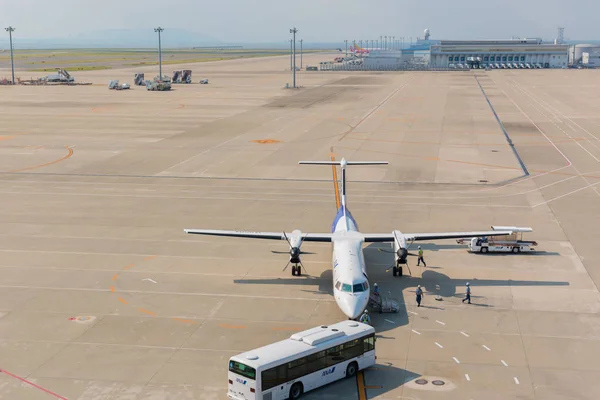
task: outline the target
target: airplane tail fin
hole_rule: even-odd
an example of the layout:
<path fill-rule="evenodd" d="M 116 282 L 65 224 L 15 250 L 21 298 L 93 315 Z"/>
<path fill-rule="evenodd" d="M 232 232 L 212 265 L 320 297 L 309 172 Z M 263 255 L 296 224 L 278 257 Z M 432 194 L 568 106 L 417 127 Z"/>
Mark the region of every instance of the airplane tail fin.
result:
<path fill-rule="evenodd" d="M 342 189 L 341 202 L 343 207 L 347 206 L 346 205 L 346 170 L 347 166 L 366 165 L 386 165 L 389 163 L 386 161 L 347 161 L 343 158 L 339 161 L 299 161 L 298 164 L 313 165 L 326 165 L 341 166 L 342 174 Z"/>

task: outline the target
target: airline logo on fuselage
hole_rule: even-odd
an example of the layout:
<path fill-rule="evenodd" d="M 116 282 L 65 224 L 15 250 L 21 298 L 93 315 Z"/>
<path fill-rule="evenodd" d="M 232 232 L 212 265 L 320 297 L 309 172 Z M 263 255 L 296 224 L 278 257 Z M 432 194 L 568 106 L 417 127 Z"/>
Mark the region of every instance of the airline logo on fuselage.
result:
<path fill-rule="evenodd" d="M 239 378 L 236 378 L 236 382 L 240 383 L 244 385 L 248 382 L 247 381 Z"/>

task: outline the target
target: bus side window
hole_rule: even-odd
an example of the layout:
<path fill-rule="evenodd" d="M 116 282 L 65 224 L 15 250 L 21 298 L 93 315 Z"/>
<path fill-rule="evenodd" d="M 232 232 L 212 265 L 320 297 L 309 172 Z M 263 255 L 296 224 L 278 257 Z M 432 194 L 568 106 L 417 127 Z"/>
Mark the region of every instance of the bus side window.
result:
<path fill-rule="evenodd" d="M 317 353 L 307 356 L 307 373 L 312 373 L 327 367 L 326 351 L 322 351 Z"/>
<path fill-rule="evenodd" d="M 365 337 L 363 341 L 364 347 L 364 352 L 366 352 L 374 350 L 374 336 L 368 336 L 370 337 Z"/>
<path fill-rule="evenodd" d="M 277 374 L 277 369 L 275 368 L 271 368 L 271 369 L 263 371 L 262 374 L 262 390 L 267 390 L 273 387 L 278 385 Z"/>
<path fill-rule="evenodd" d="M 360 340 L 356 339 L 343 345 L 342 355 L 345 360 L 347 360 L 358 356 L 362 354 L 363 350 L 362 345 Z"/>
<path fill-rule="evenodd" d="M 288 364 L 287 379 L 292 380 L 302 376 L 307 373 L 307 366 L 306 362 L 308 358 L 304 357 L 297 360 L 295 360 L 289 363 Z"/>
<path fill-rule="evenodd" d="M 340 346 L 334 346 L 336 347 L 329 348 L 327 351 L 327 365 L 330 366 L 334 365 L 344 360 L 341 356 L 340 351 L 341 350 Z"/>

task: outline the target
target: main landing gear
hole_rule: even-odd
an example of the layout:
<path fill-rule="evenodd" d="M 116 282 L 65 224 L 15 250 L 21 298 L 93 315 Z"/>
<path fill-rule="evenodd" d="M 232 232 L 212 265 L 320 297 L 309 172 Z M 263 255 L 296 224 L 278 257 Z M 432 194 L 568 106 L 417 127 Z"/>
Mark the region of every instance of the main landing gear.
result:
<path fill-rule="evenodd" d="M 301 266 L 297 264 L 293 266 L 292 267 L 292 275 L 295 276 L 301 276 L 302 272 L 301 271 Z"/>
<path fill-rule="evenodd" d="M 393 267 L 393 275 L 394 277 L 398 276 L 402 276 L 403 274 L 403 268 L 401 264 L 399 262 L 397 265 Z"/>

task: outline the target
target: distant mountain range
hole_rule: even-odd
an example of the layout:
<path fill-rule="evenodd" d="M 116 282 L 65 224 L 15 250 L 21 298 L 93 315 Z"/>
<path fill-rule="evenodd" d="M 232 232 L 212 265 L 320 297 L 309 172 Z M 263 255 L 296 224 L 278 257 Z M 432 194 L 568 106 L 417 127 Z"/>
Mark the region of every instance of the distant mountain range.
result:
<path fill-rule="evenodd" d="M 48 49 L 81 48 L 158 48 L 158 42 L 157 33 L 151 28 L 144 29 L 115 29 L 95 31 L 66 38 L 46 38 L 32 39 L 20 38 L 17 31 L 13 37 L 13 44 L 16 49 Z M 214 46 L 242 46 L 246 48 L 263 48 L 280 49 L 289 48 L 289 38 L 285 34 L 281 36 L 281 40 L 272 42 L 225 42 L 217 38 L 204 34 L 181 29 L 165 27 L 165 31 L 161 34 L 162 48 L 175 48 L 205 47 Z M 303 42 L 304 49 L 333 49 L 345 47 L 343 42 Z M 8 35 L 0 35 L 0 49 L 9 49 Z M 598 40 L 566 40 L 568 44 L 581 43 L 595 44 L 600 43 Z M 296 45 L 299 51 L 299 40 Z"/>
<path fill-rule="evenodd" d="M 96 31 L 65 38 L 43 38 L 35 39 L 19 38 L 17 31 L 13 36 L 13 44 L 15 49 L 44 49 L 77 48 L 158 48 L 158 34 L 151 28 L 147 29 L 116 29 Z M 228 43 L 209 35 L 193 32 L 182 29 L 164 27 L 165 31 L 161 35 L 161 43 L 163 48 L 180 48 L 222 46 L 242 46 L 246 48 L 290 48 L 287 39 L 284 34 L 279 42 L 248 43 L 236 42 Z M 307 49 L 316 48 L 333 48 L 342 47 L 341 43 L 303 43 L 303 47 Z M 7 35 L 1 35 L 0 40 L 0 49 L 9 49 L 9 43 Z M 300 45 L 298 40 L 297 45 L 298 51 Z"/>

